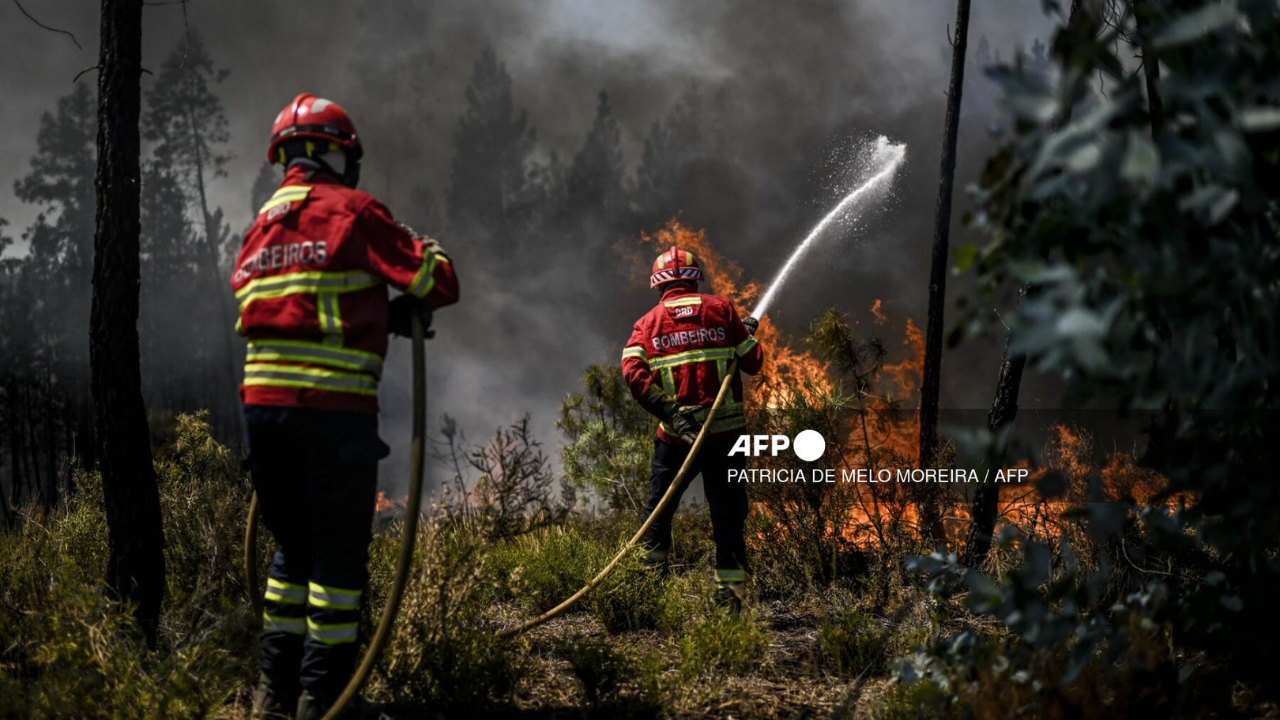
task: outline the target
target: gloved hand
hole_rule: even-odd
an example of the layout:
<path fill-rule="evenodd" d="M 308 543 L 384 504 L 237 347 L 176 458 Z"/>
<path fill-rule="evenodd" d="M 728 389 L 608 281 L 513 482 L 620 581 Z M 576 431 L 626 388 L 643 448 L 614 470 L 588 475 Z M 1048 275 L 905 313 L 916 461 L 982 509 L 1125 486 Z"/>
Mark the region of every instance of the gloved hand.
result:
<path fill-rule="evenodd" d="M 700 409 L 695 406 L 682 407 L 656 383 L 652 383 L 639 399 L 641 406 L 668 426 L 683 440 L 692 443 L 696 436 L 700 425 L 693 425 L 690 418 L 681 416 L 681 412 L 689 408 Z"/>
<path fill-rule="evenodd" d="M 404 337 L 412 337 L 412 318 L 416 315 L 420 320 L 424 330 L 424 338 L 434 337 L 434 331 L 430 330 L 432 318 L 432 311 L 425 301 L 408 294 L 403 294 L 390 301 L 388 308 L 388 333 Z"/>
<path fill-rule="evenodd" d="M 759 319 L 750 316 L 743 319 L 742 322 L 749 332 L 753 337 L 759 326 Z"/>
<path fill-rule="evenodd" d="M 699 433 L 708 415 L 708 408 L 697 406 L 681 406 L 667 423 L 682 440 L 691 444 L 695 442 Z"/>

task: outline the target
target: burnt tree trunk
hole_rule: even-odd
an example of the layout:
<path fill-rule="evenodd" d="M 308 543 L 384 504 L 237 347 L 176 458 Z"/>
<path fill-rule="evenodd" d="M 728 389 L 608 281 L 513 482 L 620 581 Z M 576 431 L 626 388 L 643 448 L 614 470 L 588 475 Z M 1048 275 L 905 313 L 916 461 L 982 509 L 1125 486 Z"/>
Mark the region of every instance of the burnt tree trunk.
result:
<path fill-rule="evenodd" d="M 110 545 L 107 582 L 122 599 L 135 605 L 136 618 L 153 644 L 164 590 L 163 531 L 157 484 L 152 460 L 146 416 L 141 391 L 138 321 L 140 281 L 140 97 L 142 0 L 102 0 L 97 119 L 96 225 L 90 334 L 91 385 Z"/>
<path fill-rule="evenodd" d="M 977 486 L 972 502 L 971 517 L 961 561 L 965 566 L 974 566 L 983 562 L 991 548 L 995 524 L 998 515 L 999 483 L 984 483 Z M 1019 410 L 1018 401 L 1021 383 L 1027 357 L 1022 353 L 1010 355 L 1010 345 L 1012 338 L 1011 333 L 1006 339 L 993 400 L 988 417 L 988 430 L 994 434 L 1014 421 Z M 1072 0 L 1067 22 L 1069 28 L 1084 20 L 1081 10 L 1082 0 Z M 1073 107 L 1069 102 L 1055 124 L 1058 129 L 1070 123 Z M 1019 305 L 1028 291 L 1028 287 L 1024 286 L 1019 291 L 1018 299 Z M 1003 451 L 996 459 L 998 463 L 1003 462 Z"/>
<path fill-rule="evenodd" d="M 930 467 L 934 462 L 938 447 L 938 410 L 940 386 L 940 372 L 943 336 L 946 276 L 948 272 L 949 235 L 956 155 L 964 76 L 970 8 L 970 0 L 957 0 L 950 76 L 939 177 L 939 189 L 935 210 L 923 373 L 921 388 L 918 462 L 921 467 Z M 921 506 L 921 524 L 935 542 L 943 540 L 940 493 L 936 485 L 926 488 L 927 496 Z"/>

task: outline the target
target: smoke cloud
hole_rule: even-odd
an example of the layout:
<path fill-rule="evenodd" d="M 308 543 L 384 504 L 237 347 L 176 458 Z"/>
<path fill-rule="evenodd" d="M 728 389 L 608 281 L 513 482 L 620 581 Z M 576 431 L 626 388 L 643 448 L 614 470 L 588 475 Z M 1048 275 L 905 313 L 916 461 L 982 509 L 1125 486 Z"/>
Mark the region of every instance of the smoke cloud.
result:
<path fill-rule="evenodd" d="M 529 411 L 539 438 L 555 447 L 554 415 L 586 364 L 615 362 L 632 323 L 653 301 L 625 260 L 582 267 L 575 247 L 545 247 L 545 262 L 513 271 L 490 268 L 464 237 L 450 236 L 443 222 L 454 135 L 473 65 L 484 47 L 492 47 L 512 77 L 514 100 L 536 130 L 535 159 L 573 159 L 593 121 L 598 90 L 607 89 L 621 133 L 623 157 L 633 172 L 650 128 L 691 92 L 702 104 L 708 148 L 695 181 L 670 213 L 707 228 L 713 244 L 756 279 L 767 280 L 834 199 L 831 158 L 854 137 L 885 135 L 910 147 L 893 210 L 803 268 L 805 276 L 775 302 L 771 316 L 790 335 L 799 336 L 815 313 L 834 304 L 862 318 L 877 298 L 888 313 L 887 344 L 909 316 L 923 322 L 949 52 L 947 29 L 955 14 L 952 0 L 675 1 L 593 0 L 387 2 L 194 0 L 185 6 L 186 21 L 230 75 L 217 89 L 228 113 L 234 158 L 210 191 L 237 231 L 253 217 L 249 191 L 262 163 L 271 118 L 295 93 L 309 91 L 339 101 L 353 114 L 367 144 L 363 185 L 418 229 L 438 236 L 455 259 L 463 284 L 463 304 L 440 313 L 430 351 L 431 417 L 453 414 L 475 440 Z M 0 72 L 7 100 L 0 105 L 0 213 L 17 235 L 40 210 L 13 197 L 13 182 L 27 172 L 40 115 L 71 89 L 72 76 L 96 63 L 98 3 L 27 0 L 23 5 L 45 23 L 74 32 L 85 49 L 31 25 L 11 4 L 0 7 L 0 41 L 9 51 Z M 957 187 L 973 179 L 993 145 L 986 128 L 998 120 L 992 90 L 972 57 L 981 38 L 1005 58 L 1053 31 L 1038 2 L 995 0 L 974 6 Z M 993 388 L 1000 347 L 964 347 L 944 360 L 943 407 L 985 408 Z M 394 342 L 383 393 L 384 435 L 402 459 L 408 441 L 408 345 Z M 184 5 L 152 5 L 146 8 L 144 65 L 155 69 L 184 37 Z M 974 240 L 958 221 L 968 202 L 957 195 L 952 245 Z M 1046 391 L 1030 377 L 1023 393 L 1029 406 Z M 608 248 L 629 240 L 622 236 L 599 239 Z M 386 475 L 401 474 L 398 460 L 386 466 Z M 21 239 L 9 253 L 24 253 Z"/>

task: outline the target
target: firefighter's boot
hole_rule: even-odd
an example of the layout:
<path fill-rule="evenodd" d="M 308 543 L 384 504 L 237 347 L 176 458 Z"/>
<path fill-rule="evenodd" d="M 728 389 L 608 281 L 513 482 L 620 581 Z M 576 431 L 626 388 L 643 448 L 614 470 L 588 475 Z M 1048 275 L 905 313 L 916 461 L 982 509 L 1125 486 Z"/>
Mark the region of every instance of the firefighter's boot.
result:
<path fill-rule="evenodd" d="M 256 720 L 273 720 L 292 717 L 291 713 L 296 703 L 297 692 L 284 692 L 265 674 L 260 673 L 258 683 L 252 695 L 252 702 L 251 719 Z"/>
<path fill-rule="evenodd" d="M 295 716 L 297 720 L 321 720 L 331 707 L 332 702 L 327 699 L 323 699 L 304 689 L 298 698 Z"/>
<path fill-rule="evenodd" d="M 659 578 L 664 579 L 670 575 L 670 568 L 668 560 L 669 551 L 655 548 L 644 550 L 644 552 L 641 556 L 641 562 L 644 567 Z"/>
<path fill-rule="evenodd" d="M 304 689 L 298 698 L 295 716 L 297 720 L 321 720 L 332 706 L 336 699 L 318 696 Z M 372 706 L 360 696 L 356 696 L 347 705 L 339 716 L 340 720 L 353 720 L 368 716 Z"/>
<path fill-rule="evenodd" d="M 717 605 L 725 610 L 732 616 L 738 616 L 742 611 L 745 595 L 745 571 L 740 569 L 733 569 L 729 570 L 717 570 L 717 584 L 716 599 Z"/>

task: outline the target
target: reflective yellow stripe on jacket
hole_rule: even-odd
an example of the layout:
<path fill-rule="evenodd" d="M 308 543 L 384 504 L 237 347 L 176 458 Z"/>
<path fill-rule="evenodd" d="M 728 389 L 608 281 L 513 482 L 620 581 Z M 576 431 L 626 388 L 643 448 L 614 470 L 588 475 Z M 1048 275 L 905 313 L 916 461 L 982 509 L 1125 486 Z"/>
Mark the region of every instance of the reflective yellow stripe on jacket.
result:
<path fill-rule="evenodd" d="M 248 342 L 247 363 L 280 362 L 309 363 L 344 370 L 370 373 L 376 378 L 381 378 L 383 359 L 373 353 L 312 342 L 289 340 L 258 340 Z"/>
<path fill-rule="evenodd" d="M 306 199 L 312 188 L 311 186 L 286 186 L 278 189 L 268 201 L 257 211 L 261 214 L 268 212 L 278 206 L 294 202 L 300 202 Z"/>
<path fill-rule="evenodd" d="M 734 348 L 710 348 L 712 349 L 693 350 L 652 359 L 648 362 L 651 369 L 669 368 L 687 364 L 710 361 L 725 360 L 734 358 Z"/>
<path fill-rule="evenodd" d="M 245 385 L 274 386 L 290 387 L 350 393 L 371 396 L 377 396 L 377 380 L 370 375 L 349 373 L 326 369 L 259 363 L 248 363 L 245 367 Z"/>
<path fill-rule="evenodd" d="M 448 258 L 434 251 L 428 251 L 419 270 L 407 288 L 406 292 L 419 298 L 425 298 L 434 287 L 435 281 L 434 272 L 439 262 L 448 262 Z"/>
<path fill-rule="evenodd" d="M 337 294 L 357 291 L 379 286 L 383 284 L 383 280 L 372 274 L 362 271 L 327 272 L 323 271 L 305 271 L 258 278 L 251 281 L 237 291 L 236 296 L 241 313 L 253 301 L 262 299 L 282 297 L 295 294 L 314 293 L 333 293 Z"/>

